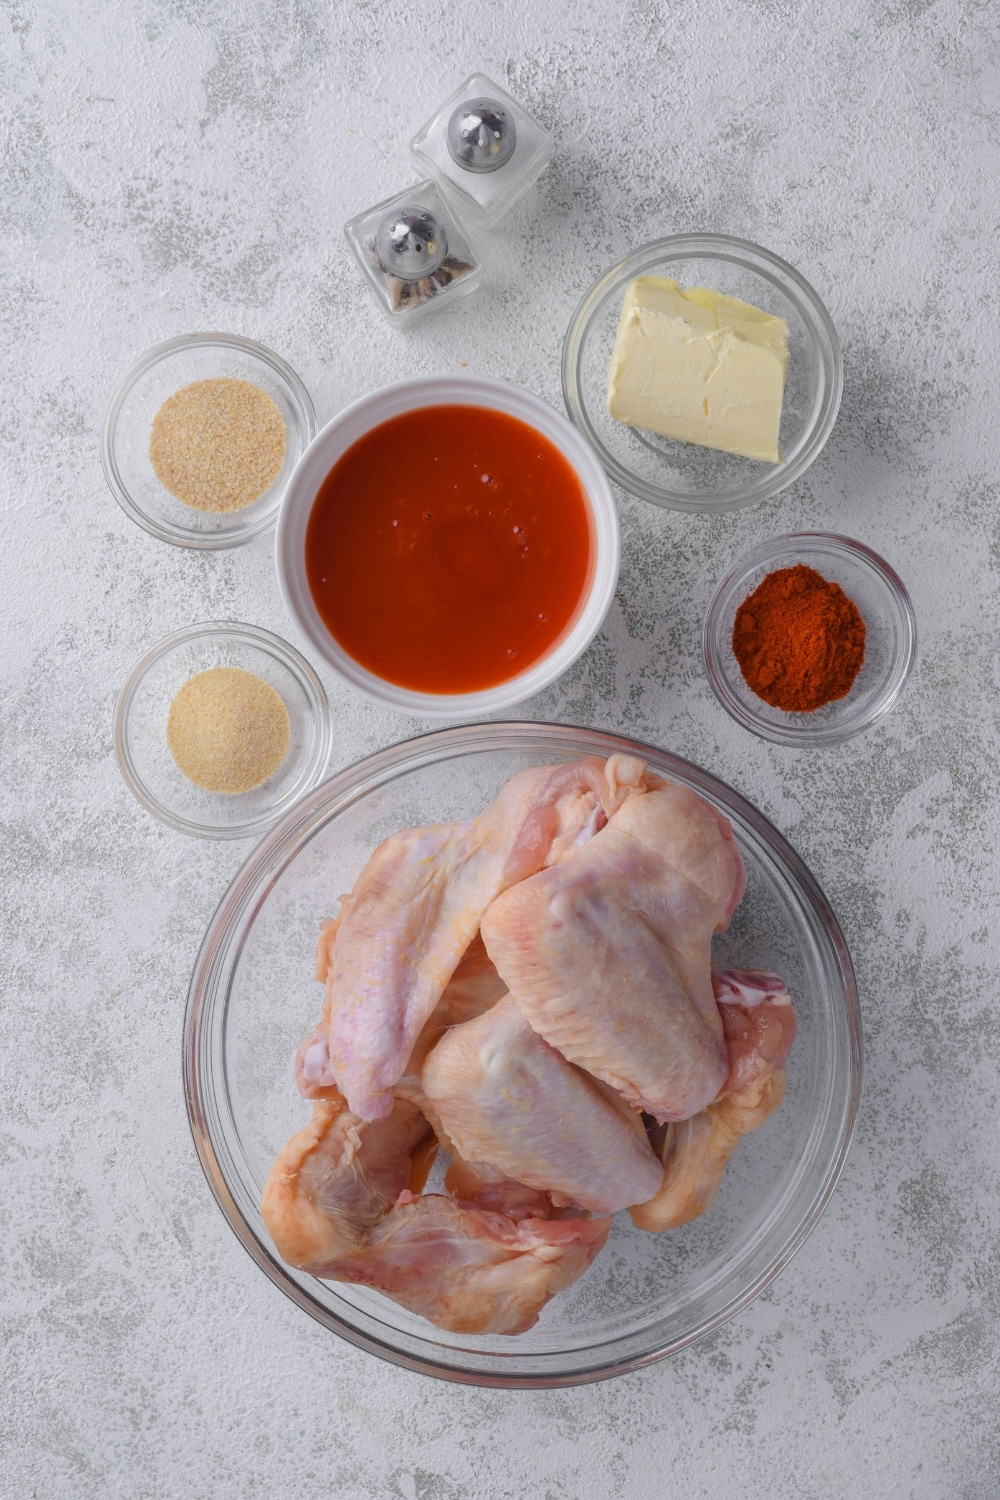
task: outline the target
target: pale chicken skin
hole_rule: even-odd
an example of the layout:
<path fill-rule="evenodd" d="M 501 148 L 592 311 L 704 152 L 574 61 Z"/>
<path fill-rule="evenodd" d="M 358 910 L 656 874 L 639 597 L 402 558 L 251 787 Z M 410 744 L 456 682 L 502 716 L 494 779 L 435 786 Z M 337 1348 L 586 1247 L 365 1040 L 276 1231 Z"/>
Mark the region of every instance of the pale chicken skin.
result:
<path fill-rule="evenodd" d="M 397 1085 L 397 1091 L 422 1106 L 422 1091 L 419 1081 L 420 1070 L 427 1053 L 449 1028 L 479 1016 L 507 992 L 477 933 L 460 961 L 439 1002 L 414 1044 L 406 1068 Z M 301 1095 L 309 1099 L 342 1097 L 331 1065 L 328 1040 L 330 990 L 328 986 L 321 1022 L 303 1041 L 295 1055 L 296 1081 Z M 317 979 L 325 984 L 330 970 L 339 917 L 323 922 L 317 946 Z"/>
<path fill-rule="evenodd" d="M 634 792 L 643 790 L 643 762 L 619 755 L 604 763 L 594 757 L 562 765 L 530 768 L 513 776 L 479 817 L 462 822 L 404 830 L 385 841 L 371 857 L 343 905 L 328 978 L 328 1045 L 333 1076 L 356 1115 L 372 1121 L 391 1112 L 394 1086 L 404 1072 L 414 1044 L 479 927 L 482 914 L 499 893 L 554 861 L 571 857 Z"/>
<path fill-rule="evenodd" d="M 273 1166 L 262 1196 L 262 1217 L 284 1261 L 316 1276 L 373 1287 L 445 1330 L 467 1333 L 517 1334 L 532 1326 L 548 1299 L 582 1275 L 607 1240 L 611 1219 L 546 1219 L 508 1216 L 431 1193 L 418 1197 L 406 1186 L 415 1156 L 432 1132 L 416 1107 L 399 1099 L 386 1119 L 365 1123 L 347 1109 L 345 1101 L 316 1101 L 312 1121 L 286 1144 Z"/>
<path fill-rule="evenodd" d="M 448 1137 L 465 1160 L 486 1163 L 526 1186 L 549 1190 L 556 1200 L 610 1214 L 653 1195 L 660 1186 L 664 1170 L 651 1149 L 639 1116 L 601 1091 L 600 1086 L 534 1033 L 510 997 L 499 1001 L 482 1016 L 450 1030 L 430 1052 L 421 1072 L 424 1093 Z"/>
<path fill-rule="evenodd" d="M 414 1046 L 407 1068 L 395 1087 L 396 1101 L 405 1100 L 423 1115 L 433 1133 L 418 1145 L 410 1165 L 408 1187 L 416 1193 L 422 1189 L 440 1146 L 454 1158 L 444 1181 L 449 1194 L 466 1206 L 487 1209 L 519 1220 L 527 1217 L 548 1218 L 555 1212 L 549 1193 L 511 1179 L 494 1167 L 462 1160 L 426 1096 L 421 1076 L 424 1060 L 449 1029 L 482 1015 L 507 993 L 477 933 L 458 966 L 438 1004 Z M 294 1067 L 299 1092 L 306 1099 L 336 1101 L 339 1109 L 345 1107 L 330 1065 L 327 1037 L 327 1006 L 319 1025 L 307 1036 L 295 1054 Z M 325 983 L 330 967 L 339 918 L 324 921 L 317 944 L 316 979 Z M 364 1131 L 362 1121 L 355 1128 Z"/>
<path fill-rule="evenodd" d="M 517 1222 L 500 1214 L 465 1207 L 444 1196 L 426 1195 L 398 1205 L 374 1232 L 364 1253 L 336 1266 L 337 1279 L 371 1286 L 440 1327 L 455 1333 L 517 1335 L 536 1324 L 540 1311 L 551 1298 L 581 1277 L 608 1240 L 611 1219 L 545 1221 L 527 1218 Z"/>
<path fill-rule="evenodd" d="M 303 1269 L 334 1264 L 364 1248 L 372 1229 L 383 1219 L 410 1182 L 412 1156 L 433 1133 L 420 1111 L 406 1101 L 398 1101 L 389 1117 L 379 1122 L 363 1122 L 350 1112 L 342 1097 L 316 1101 L 311 1121 L 286 1144 L 273 1165 L 262 1195 L 262 1216 L 284 1260 Z"/>
<path fill-rule="evenodd" d="M 294 1060 L 294 1069 L 297 1087 L 303 1098 L 342 1100 L 330 1063 L 328 1040 L 329 1008 L 329 990 L 324 999 L 321 1021 L 306 1037 L 297 1049 Z M 320 928 L 315 951 L 316 964 L 315 979 L 325 985 L 329 975 L 340 917 L 336 916 L 324 920 Z"/>
<path fill-rule="evenodd" d="M 713 985 L 724 1027 L 730 1068 L 724 1088 L 707 1108 L 684 1122 L 669 1125 L 661 1146 L 664 1176 L 661 1188 L 653 1198 L 630 1209 L 631 1218 L 639 1228 L 657 1233 L 686 1224 L 706 1211 L 716 1196 L 725 1169 L 741 1139 L 759 1127 L 779 1106 L 784 1095 L 786 1078 L 784 1066 L 796 1033 L 796 1016 L 782 980 L 777 976 L 755 971 L 714 970 Z"/>
<path fill-rule="evenodd" d="M 512 778 L 478 819 L 397 833 L 377 849 L 336 916 L 323 924 L 317 948 L 317 978 L 327 986 L 321 1022 L 297 1049 L 294 1072 L 301 1093 L 313 1101 L 313 1118 L 279 1153 L 263 1193 L 262 1215 L 285 1261 L 320 1277 L 372 1287 L 447 1331 L 474 1334 L 518 1334 L 533 1326 L 548 1299 L 583 1275 L 608 1238 L 611 1213 L 626 1207 L 639 1228 L 659 1232 L 688 1222 L 709 1207 L 738 1142 L 781 1103 L 796 1018 L 782 981 L 772 974 L 711 968 L 711 937 L 725 928 L 744 892 L 745 874 L 730 826 L 703 798 L 650 774 L 635 757 L 617 756 L 530 769 Z M 451 1155 L 443 1194 L 422 1192 L 438 1148 Z"/>
<path fill-rule="evenodd" d="M 569 860 L 518 883 L 496 899 L 483 916 L 482 931 L 487 950 L 530 1027 L 570 1060 L 617 1091 L 629 1104 L 662 1122 L 683 1120 L 697 1113 L 715 1098 L 727 1077 L 729 1064 L 721 1020 L 711 983 L 711 938 L 727 926 L 745 888 L 745 872 L 729 823 L 702 798 L 679 786 L 664 784 L 625 802 L 608 824 Z"/>
<path fill-rule="evenodd" d="M 544 1219 L 578 1217 L 578 1213 L 556 1209 L 547 1190 L 531 1188 L 507 1176 L 501 1171 L 484 1163 L 464 1161 L 452 1153 L 454 1158 L 445 1175 L 445 1187 L 448 1194 L 461 1204 L 505 1215 L 516 1222 L 526 1218 Z"/>

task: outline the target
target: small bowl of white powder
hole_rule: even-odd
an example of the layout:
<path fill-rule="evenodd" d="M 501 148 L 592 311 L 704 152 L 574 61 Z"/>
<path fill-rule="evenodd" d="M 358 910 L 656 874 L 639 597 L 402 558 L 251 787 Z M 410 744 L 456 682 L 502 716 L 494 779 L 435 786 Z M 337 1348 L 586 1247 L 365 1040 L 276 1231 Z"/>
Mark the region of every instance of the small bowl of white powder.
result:
<path fill-rule="evenodd" d="M 293 647 L 262 627 L 234 622 L 208 622 L 183 628 L 160 641 L 135 664 L 121 690 L 114 713 L 114 743 L 119 766 L 129 789 L 147 810 L 174 829 L 199 837 L 230 839 L 260 836 L 323 777 L 329 760 L 332 732 L 327 695 L 313 668 Z"/>

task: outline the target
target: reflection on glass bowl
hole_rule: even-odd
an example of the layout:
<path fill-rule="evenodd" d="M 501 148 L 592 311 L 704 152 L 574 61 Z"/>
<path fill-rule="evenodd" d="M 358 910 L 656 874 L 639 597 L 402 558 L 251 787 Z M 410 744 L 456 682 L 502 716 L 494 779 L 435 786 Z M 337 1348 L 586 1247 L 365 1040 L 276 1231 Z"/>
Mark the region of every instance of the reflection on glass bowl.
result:
<path fill-rule="evenodd" d="M 828 1200 L 844 1162 L 860 1102 L 861 1022 L 851 964 L 839 927 L 822 893 L 798 857 L 762 816 L 713 776 L 662 751 L 596 731 L 528 723 L 490 723 L 439 731 L 380 752 L 337 775 L 305 799 L 262 843 L 236 877 L 210 925 L 191 982 L 185 1028 L 184 1063 L 191 1130 L 213 1193 L 244 1246 L 272 1281 L 319 1322 L 364 1349 L 407 1368 L 464 1383 L 514 1387 L 572 1385 L 625 1372 L 680 1349 L 725 1321 L 752 1300 L 801 1245 Z M 655 770 L 705 796 L 731 820 L 747 867 L 749 888 L 728 933 L 717 941 L 716 961 L 777 971 L 786 977 L 800 1024 L 789 1063 L 787 1096 L 780 1110 L 740 1147 L 710 1211 L 690 1225 L 663 1235 L 644 1234 L 619 1215 L 608 1245 L 583 1279 L 548 1305 L 535 1329 L 515 1338 L 445 1334 L 372 1290 L 318 1280 L 282 1264 L 261 1221 L 259 1195 L 275 1154 L 309 1116 L 292 1080 L 293 1050 L 316 1022 L 323 996 L 312 975 L 317 927 L 381 840 L 402 826 L 469 816 L 481 808 L 512 773 L 528 765 L 622 751 L 641 754 Z"/>

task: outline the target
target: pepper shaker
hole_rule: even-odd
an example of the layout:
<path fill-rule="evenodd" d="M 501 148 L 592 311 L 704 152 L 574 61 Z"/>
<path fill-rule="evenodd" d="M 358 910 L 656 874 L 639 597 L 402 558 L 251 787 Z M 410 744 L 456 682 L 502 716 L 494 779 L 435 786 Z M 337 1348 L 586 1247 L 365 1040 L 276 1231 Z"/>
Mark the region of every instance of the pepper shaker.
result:
<path fill-rule="evenodd" d="M 496 222 L 533 183 L 548 164 L 552 149 L 552 137 L 507 92 L 483 74 L 474 73 L 448 98 L 410 141 L 411 152 L 420 172 L 430 172 L 457 209 L 472 223 L 488 226 Z"/>
<path fill-rule="evenodd" d="M 476 289 L 480 279 L 479 265 L 463 229 L 432 181 L 425 180 L 364 211 L 344 225 L 346 237 L 384 313 L 392 323 L 410 323 Z"/>

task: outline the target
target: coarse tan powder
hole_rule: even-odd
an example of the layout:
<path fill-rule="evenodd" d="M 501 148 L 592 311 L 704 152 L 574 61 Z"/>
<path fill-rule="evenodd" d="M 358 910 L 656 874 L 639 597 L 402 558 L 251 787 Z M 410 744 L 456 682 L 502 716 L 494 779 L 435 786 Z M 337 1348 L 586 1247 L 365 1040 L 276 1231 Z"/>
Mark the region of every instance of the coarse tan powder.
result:
<path fill-rule="evenodd" d="M 169 747 L 180 770 L 197 785 L 212 792 L 239 793 L 258 787 L 278 769 L 287 753 L 291 731 L 288 710 L 276 690 L 253 673 L 240 668 L 220 667 L 199 672 L 184 684 L 173 699 L 168 715 L 167 736 Z"/>
<path fill-rule="evenodd" d="M 189 507 L 222 514 L 245 508 L 259 498 L 279 476 L 287 448 L 286 426 L 279 408 L 266 392 L 250 381 L 228 377 L 220 377 L 189 383 L 163 403 L 152 422 L 149 452 L 154 472 L 167 489 Z"/>

